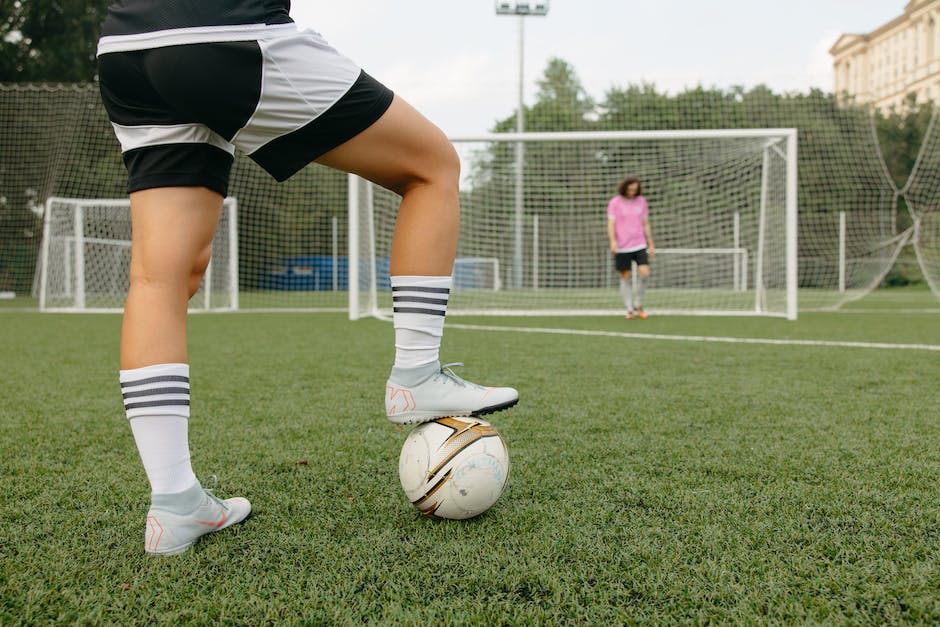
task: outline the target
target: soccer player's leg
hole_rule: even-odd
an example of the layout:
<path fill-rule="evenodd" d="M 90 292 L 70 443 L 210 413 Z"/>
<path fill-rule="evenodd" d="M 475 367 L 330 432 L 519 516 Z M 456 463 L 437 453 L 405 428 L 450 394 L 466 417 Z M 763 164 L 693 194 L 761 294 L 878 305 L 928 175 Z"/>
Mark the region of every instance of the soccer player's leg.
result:
<path fill-rule="evenodd" d="M 504 387 L 486 387 L 465 381 L 438 361 L 459 230 L 459 160 L 455 150 L 442 132 L 402 99 L 395 97 L 387 111 L 370 127 L 317 159 L 319 163 L 359 175 L 399 194 L 401 201 L 393 234 L 390 272 L 393 289 L 396 357 L 386 388 L 386 410 L 389 420 L 402 424 L 424 422 L 439 417 L 458 415 L 482 415 L 511 407 L 518 402 L 518 391 Z"/>
<path fill-rule="evenodd" d="M 636 306 L 636 315 L 642 319 L 646 319 L 648 316 L 643 307 L 648 282 L 650 274 L 650 268 L 645 249 L 642 255 L 638 262 L 637 270 L 638 278 L 637 283 Z"/>
<path fill-rule="evenodd" d="M 632 260 L 629 253 L 616 253 L 615 258 L 615 266 L 620 276 L 619 286 L 620 292 L 625 308 L 625 319 L 633 319 L 634 315 L 632 296 Z"/>
<path fill-rule="evenodd" d="M 203 187 L 164 187 L 133 192 L 130 197 L 133 230 L 130 284 L 122 325 L 120 381 L 126 414 L 151 487 L 151 504 L 145 531 L 145 551 L 156 554 L 174 554 L 187 550 L 198 537 L 242 521 L 250 512 L 250 502 L 240 498 L 221 500 L 202 488 L 192 469 L 188 441 L 189 397 L 189 371 L 186 342 L 187 303 L 198 287 L 209 260 L 211 243 L 221 209 L 222 195 Z"/>

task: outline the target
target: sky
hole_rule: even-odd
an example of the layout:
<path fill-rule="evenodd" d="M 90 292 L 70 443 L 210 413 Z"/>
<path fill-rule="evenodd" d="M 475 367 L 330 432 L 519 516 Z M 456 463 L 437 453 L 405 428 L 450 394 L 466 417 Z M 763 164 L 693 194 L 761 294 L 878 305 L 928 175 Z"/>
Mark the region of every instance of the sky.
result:
<path fill-rule="evenodd" d="M 589 96 L 601 101 L 610 88 L 645 82 L 671 94 L 695 86 L 726 88 L 764 84 L 779 92 L 805 91 L 813 87 L 832 90 L 832 63 L 828 51 L 841 33 L 868 33 L 902 14 L 908 0 L 551 0 L 548 16 L 524 18 L 524 99 L 531 106 L 537 91 L 537 82 L 551 58 L 560 58 L 572 66 Z M 297 24 L 320 32 L 333 45 L 420 110 L 452 137 L 489 132 L 497 121 L 511 116 L 517 107 L 519 83 L 519 17 L 496 15 L 494 0 L 293 0 L 291 13 Z"/>

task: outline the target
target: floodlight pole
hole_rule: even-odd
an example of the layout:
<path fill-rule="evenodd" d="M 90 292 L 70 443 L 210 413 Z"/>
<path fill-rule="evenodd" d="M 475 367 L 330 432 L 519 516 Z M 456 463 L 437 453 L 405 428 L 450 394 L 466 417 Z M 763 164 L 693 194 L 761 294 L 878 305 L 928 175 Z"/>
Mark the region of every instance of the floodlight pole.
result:
<path fill-rule="evenodd" d="M 523 173 L 525 144 L 520 141 L 515 144 L 515 182 L 514 243 L 513 286 L 517 289 L 522 289 L 524 256 L 523 249 L 524 193 Z M 525 115 L 524 96 L 524 25 L 525 19 L 523 15 L 518 15 L 518 56 L 519 60 L 518 77 L 517 132 L 521 133 L 525 131 L 524 119 Z"/>
<path fill-rule="evenodd" d="M 496 0 L 496 15 L 518 15 L 518 97 L 516 127 L 517 133 L 523 133 L 525 129 L 524 80 L 524 20 L 527 15 L 545 16 L 548 11 L 548 2 L 511 2 Z M 513 276 L 512 287 L 521 290 L 523 281 L 523 234 L 524 212 L 524 142 L 518 141 L 515 146 L 515 164 L 514 251 Z"/>

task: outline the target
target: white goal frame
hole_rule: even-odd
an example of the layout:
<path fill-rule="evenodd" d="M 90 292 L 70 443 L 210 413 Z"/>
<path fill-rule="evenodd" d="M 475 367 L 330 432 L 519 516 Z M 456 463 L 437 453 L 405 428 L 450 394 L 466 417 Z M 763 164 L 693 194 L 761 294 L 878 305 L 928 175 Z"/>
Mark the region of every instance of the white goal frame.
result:
<path fill-rule="evenodd" d="M 642 142 L 669 140 L 746 139 L 765 139 L 760 179 L 760 207 L 756 208 L 758 234 L 755 249 L 747 250 L 736 244 L 730 248 L 696 249 L 661 249 L 657 252 L 714 253 L 730 255 L 735 268 L 734 290 L 754 290 L 752 308 L 744 307 L 734 310 L 698 310 L 664 311 L 660 313 L 777 316 L 792 320 L 797 319 L 798 303 L 797 241 L 798 215 L 797 128 L 760 128 L 750 129 L 566 132 L 491 133 L 449 138 L 453 143 L 470 142 L 515 142 L 520 154 L 526 143 L 553 141 L 609 141 Z M 372 316 L 385 318 L 389 312 L 380 308 L 377 294 L 373 186 L 351 174 L 349 180 L 349 319 Z M 780 157 L 785 163 L 783 232 L 783 289 L 777 288 L 785 299 L 784 307 L 772 311 L 765 306 L 767 291 L 762 281 L 767 233 L 771 161 Z M 618 310 L 551 310 L 507 309 L 448 311 L 453 314 L 534 315 L 576 315 L 612 313 Z M 517 263 L 521 248 L 523 213 L 521 170 L 517 168 L 515 236 Z M 538 276 L 533 279 L 537 291 Z M 781 218 L 777 209 L 774 218 Z"/>
<path fill-rule="evenodd" d="M 114 313 L 123 310 L 120 306 L 87 307 L 86 274 L 86 246 L 92 244 L 130 250 L 131 241 L 126 239 L 109 239 L 87 236 L 84 230 L 84 210 L 89 207 L 104 207 L 130 210 L 130 201 L 126 199 L 83 199 L 59 197 L 49 197 L 45 203 L 43 235 L 39 260 L 38 299 L 40 312 Z M 190 311 L 231 311 L 239 309 L 238 292 L 238 258 L 237 199 L 230 197 L 223 200 L 223 209 L 229 232 L 222 234 L 217 233 L 216 237 L 225 237 L 229 253 L 227 282 L 229 286 L 226 304 L 219 306 L 212 303 L 213 260 L 210 261 L 197 294 L 203 294 L 201 306 L 190 306 Z M 72 224 L 70 235 L 57 235 L 52 233 L 53 207 L 58 204 L 73 207 Z M 61 269 L 64 277 L 63 291 L 56 300 L 67 300 L 68 304 L 51 304 L 49 278 L 53 261 L 62 263 Z M 55 238 L 63 245 L 65 253 L 57 260 L 51 259 L 52 242 Z"/>
<path fill-rule="evenodd" d="M 488 283 L 489 287 L 485 286 L 481 286 L 465 287 L 458 285 L 458 289 L 486 289 L 494 291 L 498 291 L 502 289 L 502 281 L 500 271 L 500 260 L 496 257 L 456 257 L 454 261 L 454 270 L 453 274 L 455 282 L 459 284 L 466 274 L 467 270 L 462 270 L 465 268 L 480 268 L 489 279 Z"/>

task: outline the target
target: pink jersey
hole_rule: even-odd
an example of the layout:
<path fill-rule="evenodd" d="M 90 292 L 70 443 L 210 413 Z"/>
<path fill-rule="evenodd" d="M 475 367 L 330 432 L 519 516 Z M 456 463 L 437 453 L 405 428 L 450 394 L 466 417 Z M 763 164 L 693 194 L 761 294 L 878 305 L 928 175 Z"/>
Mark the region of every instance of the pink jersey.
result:
<path fill-rule="evenodd" d="M 614 229 L 618 252 L 633 252 L 647 247 L 643 224 L 648 215 L 648 205 L 646 200 L 642 195 L 631 199 L 618 195 L 610 200 L 607 211 L 608 217 L 615 220 Z"/>

